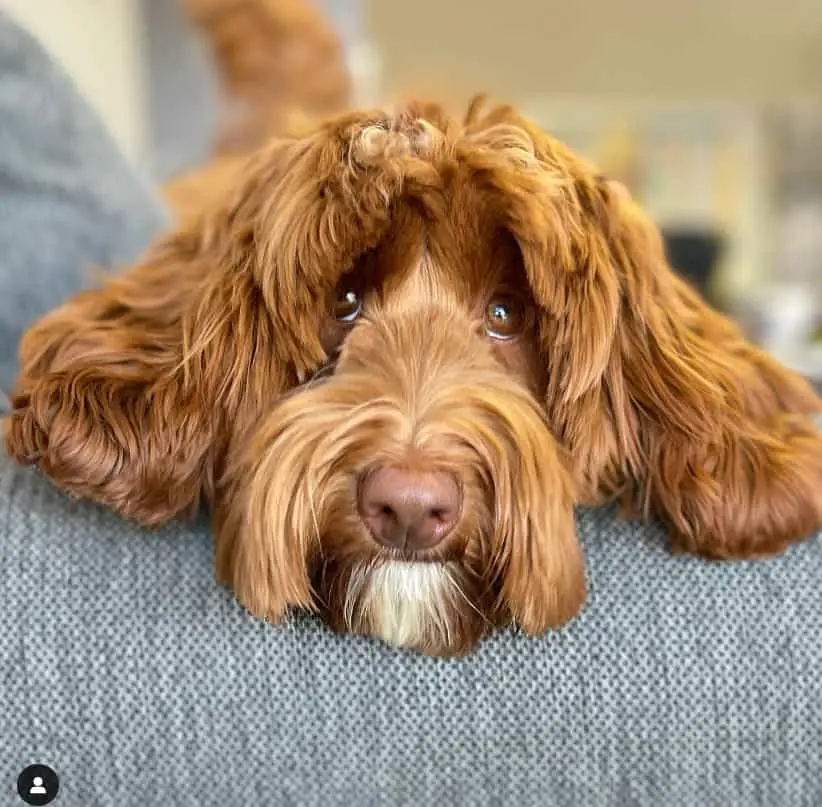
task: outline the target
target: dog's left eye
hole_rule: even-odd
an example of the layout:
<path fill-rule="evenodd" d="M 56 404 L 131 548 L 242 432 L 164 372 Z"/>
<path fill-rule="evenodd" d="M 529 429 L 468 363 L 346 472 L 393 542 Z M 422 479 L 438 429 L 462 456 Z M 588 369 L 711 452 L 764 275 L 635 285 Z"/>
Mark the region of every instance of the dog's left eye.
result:
<path fill-rule="evenodd" d="M 333 317 L 339 321 L 346 322 L 352 322 L 358 317 L 362 309 L 362 299 L 358 292 L 350 288 L 344 290 L 338 297 L 334 305 Z"/>
<path fill-rule="evenodd" d="M 485 312 L 485 329 L 489 336 L 496 339 L 509 339 L 517 335 L 522 331 L 525 321 L 525 310 L 521 302 L 511 297 L 496 297 L 488 303 Z"/>

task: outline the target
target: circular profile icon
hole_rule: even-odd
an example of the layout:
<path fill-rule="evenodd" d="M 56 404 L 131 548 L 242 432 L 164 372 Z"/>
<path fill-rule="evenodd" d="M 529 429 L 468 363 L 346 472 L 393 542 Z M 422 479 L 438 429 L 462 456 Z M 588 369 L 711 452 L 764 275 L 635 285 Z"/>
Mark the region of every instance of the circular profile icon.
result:
<path fill-rule="evenodd" d="M 17 788 L 19 796 L 26 804 L 35 806 L 51 804 L 57 796 L 59 791 L 59 781 L 56 772 L 46 765 L 35 764 L 25 768 L 20 774 L 17 781 Z"/>

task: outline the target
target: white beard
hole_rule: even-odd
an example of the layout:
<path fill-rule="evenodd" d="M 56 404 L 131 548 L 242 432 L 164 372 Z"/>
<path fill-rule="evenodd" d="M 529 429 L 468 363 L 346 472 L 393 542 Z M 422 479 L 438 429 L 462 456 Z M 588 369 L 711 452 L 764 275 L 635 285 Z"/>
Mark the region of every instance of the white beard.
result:
<path fill-rule="evenodd" d="M 447 564 L 388 561 L 375 566 L 362 566 L 355 569 L 350 578 L 346 598 L 344 618 L 349 629 L 354 629 L 359 622 L 360 628 L 396 647 L 417 647 L 437 639 L 449 642 L 455 602 L 465 598 Z"/>

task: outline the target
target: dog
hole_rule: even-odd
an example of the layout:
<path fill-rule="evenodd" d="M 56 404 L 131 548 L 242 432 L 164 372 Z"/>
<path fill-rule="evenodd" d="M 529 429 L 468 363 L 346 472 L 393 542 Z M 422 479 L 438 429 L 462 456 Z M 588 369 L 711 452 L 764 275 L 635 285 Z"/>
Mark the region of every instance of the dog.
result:
<path fill-rule="evenodd" d="M 512 624 L 537 635 L 573 619 L 586 599 L 585 561 L 575 534 L 574 506 L 619 502 L 626 517 L 662 520 L 674 550 L 719 559 L 767 557 L 809 536 L 822 525 L 822 440 L 813 420 L 822 402 L 806 382 L 744 339 L 735 325 L 712 309 L 668 267 L 659 231 L 627 193 L 511 107 L 477 100 L 458 118 L 434 103 L 412 102 L 394 111 L 355 111 L 333 118 L 305 136 L 276 139 L 252 155 L 202 213 L 159 240 L 137 267 L 75 297 L 31 327 L 21 342 L 21 372 L 6 433 L 8 451 L 21 463 L 36 465 L 61 488 L 152 526 L 210 504 L 216 539 L 216 575 L 252 614 L 276 622 L 292 607 L 318 612 L 338 632 L 373 635 L 395 646 L 442 657 L 467 653 L 494 627 Z"/>

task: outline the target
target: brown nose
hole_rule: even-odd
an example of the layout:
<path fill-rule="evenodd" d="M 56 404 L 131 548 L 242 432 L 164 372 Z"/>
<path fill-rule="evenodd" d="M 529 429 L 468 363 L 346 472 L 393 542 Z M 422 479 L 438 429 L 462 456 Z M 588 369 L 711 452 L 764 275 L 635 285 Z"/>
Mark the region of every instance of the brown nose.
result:
<path fill-rule="evenodd" d="M 443 472 L 414 473 L 393 467 L 382 467 L 368 474 L 360 485 L 358 506 L 361 517 L 375 539 L 385 546 L 402 549 L 418 550 L 432 548 L 441 542 L 455 527 L 461 512 L 461 494 L 459 485 L 453 474 Z"/>

